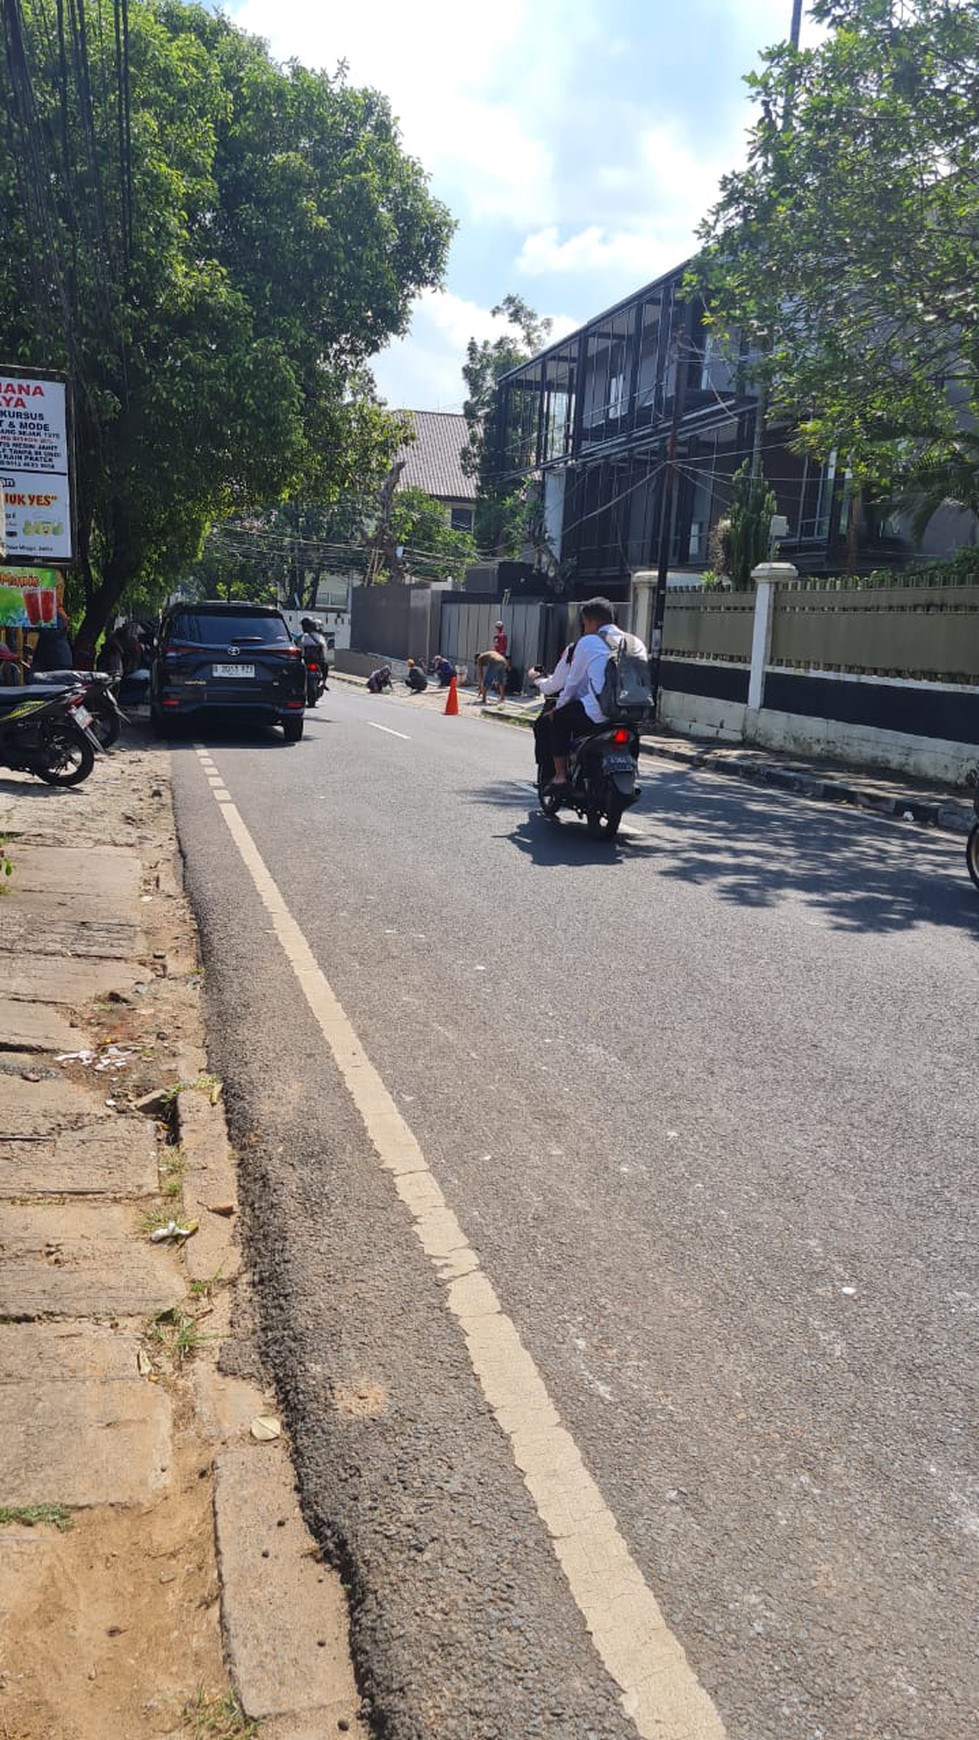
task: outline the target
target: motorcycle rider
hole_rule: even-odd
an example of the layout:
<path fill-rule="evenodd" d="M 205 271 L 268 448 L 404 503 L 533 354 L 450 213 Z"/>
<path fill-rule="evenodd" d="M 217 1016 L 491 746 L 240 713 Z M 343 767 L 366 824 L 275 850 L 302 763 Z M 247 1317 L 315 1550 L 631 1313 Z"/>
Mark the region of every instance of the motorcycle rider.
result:
<path fill-rule="evenodd" d="M 313 661 L 317 664 L 322 681 L 322 691 L 326 690 L 329 671 L 328 659 L 329 653 L 327 641 L 321 625 L 312 617 L 302 617 L 300 625 L 303 633 L 302 648 L 304 658 L 307 668 Z"/>
<path fill-rule="evenodd" d="M 598 700 L 608 659 L 613 649 L 624 637 L 624 632 L 615 624 L 613 607 L 608 599 L 597 597 L 584 601 L 580 609 L 581 633 L 553 712 L 548 715 L 548 741 L 554 764 L 554 777 L 546 789 L 553 795 L 562 796 L 568 791 L 567 764 L 572 739 L 593 734 L 607 725 Z M 647 657 L 646 647 L 634 636 L 636 652 Z"/>

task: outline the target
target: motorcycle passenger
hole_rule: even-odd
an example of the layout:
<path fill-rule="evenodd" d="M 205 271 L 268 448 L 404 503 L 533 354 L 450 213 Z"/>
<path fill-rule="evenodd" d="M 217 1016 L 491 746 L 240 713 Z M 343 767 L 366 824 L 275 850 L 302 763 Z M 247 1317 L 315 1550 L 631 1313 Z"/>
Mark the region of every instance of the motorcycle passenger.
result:
<path fill-rule="evenodd" d="M 536 762 L 544 777 L 549 781 L 553 773 L 553 763 L 550 742 L 550 718 L 556 704 L 556 698 L 562 690 L 568 676 L 576 644 L 572 642 L 565 648 L 551 676 L 547 676 L 537 667 L 529 673 L 532 682 L 544 699 L 544 707 L 533 723 Z"/>
<path fill-rule="evenodd" d="M 585 602 L 580 609 L 581 634 L 553 712 L 548 716 L 549 745 L 554 764 L 554 777 L 546 789 L 555 796 L 562 796 L 568 791 L 567 764 L 572 738 L 591 735 L 608 725 L 598 701 L 610 652 L 624 636 L 614 621 L 613 607 L 606 598 L 596 597 Z M 645 647 L 637 639 L 636 646 L 647 657 Z"/>

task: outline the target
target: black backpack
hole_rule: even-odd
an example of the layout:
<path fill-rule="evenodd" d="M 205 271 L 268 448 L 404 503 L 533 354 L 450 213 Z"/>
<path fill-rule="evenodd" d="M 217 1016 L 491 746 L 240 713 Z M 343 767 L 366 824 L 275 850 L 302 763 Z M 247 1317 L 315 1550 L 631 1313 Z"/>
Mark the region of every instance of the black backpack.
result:
<path fill-rule="evenodd" d="M 637 637 L 623 632 L 621 638 L 611 645 L 601 687 L 593 691 L 605 718 L 609 721 L 640 725 L 650 716 L 653 704 L 650 664 Z M 597 633 L 609 644 L 604 631 L 600 628 Z"/>

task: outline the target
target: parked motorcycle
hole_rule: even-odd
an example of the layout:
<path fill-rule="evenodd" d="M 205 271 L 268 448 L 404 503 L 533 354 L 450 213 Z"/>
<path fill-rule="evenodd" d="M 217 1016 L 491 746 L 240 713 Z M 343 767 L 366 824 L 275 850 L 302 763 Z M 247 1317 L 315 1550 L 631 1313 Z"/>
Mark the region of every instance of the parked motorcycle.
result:
<path fill-rule="evenodd" d="M 80 692 L 63 688 L 45 695 L 21 689 L 0 691 L 0 766 L 31 773 L 52 785 L 67 787 L 79 784 L 91 773 L 100 744 L 92 729 L 92 718 Z"/>
<path fill-rule="evenodd" d="M 973 796 L 974 808 L 977 818 L 968 836 L 966 848 L 966 860 L 969 873 L 974 884 L 979 890 L 979 788 L 975 788 Z"/>
<path fill-rule="evenodd" d="M 43 688 L 73 688 L 81 694 L 86 708 L 92 715 L 91 729 L 102 749 L 108 749 L 117 741 L 123 724 L 129 721 L 120 707 L 116 692 L 118 679 L 102 671 L 66 670 L 46 671 L 28 684 L 33 691 Z"/>
<path fill-rule="evenodd" d="M 624 811 L 637 802 L 640 795 L 638 784 L 639 733 L 632 725 L 611 725 L 588 737 L 573 739 L 568 762 L 569 790 L 558 795 L 546 789 L 552 770 L 544 764 L 538 767 L 538 798 L 544 814 L 553 820 L 563 806 L 570 808 L 585 820 L 589 835 L 595 840 L 610 840 L 616 837 Z"/>

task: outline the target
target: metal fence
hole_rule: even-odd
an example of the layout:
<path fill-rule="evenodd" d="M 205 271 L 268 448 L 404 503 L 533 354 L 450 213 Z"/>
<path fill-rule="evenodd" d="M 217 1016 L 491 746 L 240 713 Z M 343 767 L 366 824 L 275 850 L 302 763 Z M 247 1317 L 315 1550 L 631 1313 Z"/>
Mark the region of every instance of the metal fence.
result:
<path fill-rule="evenodd" d="M 663 638 L 663 656 L 730 661 L 747 664 L 750 660 L 755 603 L 754 592 L 733 593 L 693 588 L 675 588 L 667 593 Z"/>
<path fill-rule="evenodd" d="M 550 670 L 571 636 L 569 624 L 577 606 L 537 599 L 502 605 L 495 601 L 485 603 L 460 595 L 445 594 L 442 601 L 439 651 L 473 673 L 476 656 L 492 646 L 496 622 L 502 618 L 508 638 L 510 660 L 522 678 L 531 666 L 540 665 Z"/>
<path fill-rule="evenodd" d="M 833 671 L 979 686 L 979 586 L 956 584 L 855 585 L 815 581 L 777 586 L 775 590 L 768 668 Z M 669 591 L 664 622 L 664 655 L 676 659 L 750 663 L 756 593 L 726 593 L 692 588 Z"/>
<path fill-rule="evenodd" d="M 979 684 L 979 587 L 966 585 L 842 588 L 816 585 L 779 587 L 775 595 L 770 664 L 804 669 L 815 668 L 970 684 Z"/>

